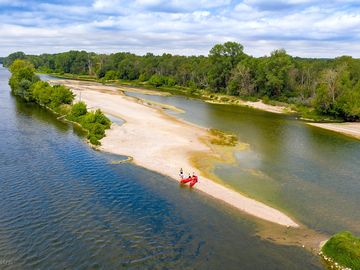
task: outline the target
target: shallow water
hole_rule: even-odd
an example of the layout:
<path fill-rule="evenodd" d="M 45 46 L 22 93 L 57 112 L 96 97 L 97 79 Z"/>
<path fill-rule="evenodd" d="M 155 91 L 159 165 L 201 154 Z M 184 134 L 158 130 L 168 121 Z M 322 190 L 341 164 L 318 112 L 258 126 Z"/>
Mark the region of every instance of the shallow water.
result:
<path fill-rule="evenodd" d="M 170 179 L 131 164 L 111 165 L 116 156 L 103 154 L 90 149 L 72 127 L 57 120 L 48 112 L 36 106 L 23 103 L 11 95 L 7 83 L 10 74 L 4 68 L 0 69 L 0 269 L 322 269 L 319 259 L 301 248 L 276 245 L 254 236 L 254 224 L 250 220 L 207 197 L 180 187 Z"/>
<path fill-rule="evenodd" d="M 275 114 L 238 106 L 210 104 L 180 96 L 152 96 L 133 93 L 127 95 L 148 99 L 162 103 L 170 104 L 184 110 L 185 114 L 168 112 L 188 121 L 211 128 L 216 128 L 236 134 L 241 142 L 248 144 L 248 149 L 236 152 L 236 164 L 232 165 L 217 164 L 213 172 L 224 181 L 223 183 L 250 196 L 288 212 L 303 223 L 316 230 L 331 234 L 341 230 L 350 230 L 360 235 L 360 141 L 332 132 L 310 126 L 289 116 Z"/>

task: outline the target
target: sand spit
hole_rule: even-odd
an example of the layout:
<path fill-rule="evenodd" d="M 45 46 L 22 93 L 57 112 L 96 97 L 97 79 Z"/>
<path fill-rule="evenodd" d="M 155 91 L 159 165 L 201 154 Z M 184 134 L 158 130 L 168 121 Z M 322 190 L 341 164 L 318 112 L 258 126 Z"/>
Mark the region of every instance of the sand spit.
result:
<path fill-rule="evenodd" d="M 94 109 L 99 108 L 105 113 L 122 118 L 126 122 L 121 126 L 114 124 L 102 140 L 100 150 L 121 155 L 131 156 L 135 164 L 157 172 L 177 180 L 180 167 L 186 172 L 199 172 L 190 161 L 193 154 L 216 155 L 203 139 L 210 135 L 207 129 L 188 123 L 166 114 L 161 109 L 152 107 L 137 99 L 125 96 L 115 87 L 110 87 L 95 83 L 68 80 L 56 81 L 56 83 L 66 84 L 77 96 L 87 103 L 88 107 Z M 195 188 L 244 212 L 270 222 L 285 226 L 298 227 L 299 225 L 289 217 L 280 211 L 241 194 L 204 177 L 200 176 L 200 180 Z"/>
<path fill-rule="evenodd" d="M 360 139 L 360 122 L 347 122 L 345 123 L 307 123 L 310 125 L 325 129 L 344 134 L 345 135 L 359 139 Z"/>

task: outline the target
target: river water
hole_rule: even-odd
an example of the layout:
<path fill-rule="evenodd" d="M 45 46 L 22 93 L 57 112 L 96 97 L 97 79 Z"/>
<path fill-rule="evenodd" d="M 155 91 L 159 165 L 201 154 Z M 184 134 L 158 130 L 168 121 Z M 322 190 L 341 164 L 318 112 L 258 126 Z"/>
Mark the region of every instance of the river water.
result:
<path fill-rule="evenodd" d="M 205 196 L 179 187 L 175 182 L 160 175 L 130 164 L 111 165 L 111 161 L 122 157 L 110 156 L 94 151 L 84 143 L 80 133 L 67 124 L 60 122 L 51 114 L 38 106 L 24 103 L 11 95 L 7 84 L 10 73 L 0 66 L 0 269 L 323 269 L 318 258 L 302 248 L 277 245 L 256 236 L 253 221 Z M 252 139 L 264 143 L 267 134 L 272 132 L 264 120 L 264 130 L 260 131 L 261 114 L 253 117 L 253 121 L 247 120 L 248 113 L 236 112 L 238 118 L 243 119 L 236 127 L 240 130 L 245 129 L 241 140 L 245 140 L 251 130 L 257 130 L 258 136 Z M 249 165 L 259 163 L 265 165 L 264 157 L 256 156 L 257 151 L 270 152 L 282 141 L 283 146 L 292 145 L 281 137 L 266 148 L 252 146 L 248 152 L 239 154 L 239 160 L 249 159 Z M 356 154 L 357 143 L 342 137 L 330 135 L 335 144 L 348 144 L 348 152 L 335 153 L 345 157 L 350 153 Z M 208 113 L 204 111 L 194 116 L 191 120 L 204 123 L 220 117 L 216 112 Z M 338 171 L 338 163 L 326 170 L 325 165 L 332 156 L 323 148 L 324 174 L 340 173 L 346 169 Z M 196 102 L 179 97 L 173 97 L 174 102 L 179 99 L 184 105 Z M 320 134 L 326 141 L 326 135 L 319 131 L 310 129 L 306 134 Z M 352 195 L 359 187 L 355 185 L 349 192 L 350 201 L 356 202 Z M 230 107 L 220 108 L 221 115 L 227 114 Z M 237 172 L 238 168 L 229 168 L 229 176 Z M 225 169 L 220 166 L 215 173 L 222 174 Z M 315 143 L 310 151 L 320 151 Z M 275 121 L 289 121 L 274 116 Z M 307 212 L 298 215 L 306 220 Z M 245 179 L 238 187 L 247 186 Z M 355 181 L 350 177 L 339 181 Z M 293 209 L 292 204 L 286 204 L 286 208 Z M 338 193 L 348 192 L 345 188 Z M 292 135 L 298 138 L 302 133 Z M 288 136 L 295 132 L 287 131 Z M 358 217 L 354 212 L 354 221 Z M 276 196 L 283 194 L 280 190 Z M 280 154 L 274 162 L 280 159 Z M 288 198 L 282 198 L 286 203 Z M 246 120 L 249 126 L 245 127 Z"/>
<path fill-rule="evenodd" d="M 173 105 L 185 111 L 185 113 L 169 113 L 199 125 L 219 129 L 236 134 L 241 142 L 249 146 L 244 150 L 235 152 L 236 162 L 230 165 L 216 164 L 213 172 L 221 179 L 222 183 L 249 196 L 289 213 L 302 223 L 313 229 L 326 234 L 333 234 L 341 230 L 349 230 L 360 236 L 360 141 L 329 131 L 310 126 L 289 116 L 279 115 L 238 106 L 210 104 L 182 96 L 158 96 L 138 94 L 129 92 L 128 95 Z"/>

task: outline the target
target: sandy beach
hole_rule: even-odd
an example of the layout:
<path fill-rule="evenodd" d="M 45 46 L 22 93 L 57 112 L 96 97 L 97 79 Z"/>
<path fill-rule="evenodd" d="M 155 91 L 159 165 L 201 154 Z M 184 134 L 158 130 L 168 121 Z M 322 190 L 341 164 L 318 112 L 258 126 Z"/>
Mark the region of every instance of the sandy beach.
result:
<path fill-rule="evenodd" d="M 360 122 L 348 122 L 346 123 L 307 123 L 310 125 L 329 130 L 341 133 L 345 135 L 359 139 L 360 139 Z"/>
<path fill-rule="evenodd" d="M 189 162 L 194 154 L 217 155 L 204 141 L 210 134 L 207 129 L 188 123 L 166 114 L 162 109 L 155 107 L 140 100 L 123 95 L 118 88 L 99 84 L 79 81 L 62 80 L 55 83 L 67 85 L 80 99 L 87 103 L 89 109 L 95 109 L 99 108 L 105 113 L 126 120 L 122 126 L 115 124 L 106 133 L 106 137 L 102 139 L 100 150 L 121 155 L 131 156 L 135 164 L 167 176 L 176 180 L 180 179 L 178 173 L 181 166 L 187 174 L 194 172 L 200 173 L 200 180 L 194 188 L 213 197 L 251 215 L 283 226 L 298 227 L 299 225 L 291 218 L 278 210 L 243 195 L 202 176 L 200 172 Z"/>
<path fill-rule="evenodd" d="M 285 114 L 293 112 L 289 107 L 282 106 L 276 105 L 272 105 L 263 103 L 261 100 L 255 102 L 242 100 L 243 99 L 236 99 L 233 103 L 219 101 L 209 100 L 205 100 L 207 103 L 231 105 L 237 105 L 246 106 L 255 109 L 273 113 L 280 114 Z"/>
<path fill-rule="evenodd" d="M 261 101 L 252 102 L 250 101 L 244 101 L 244 103 L 243 104 L 252 108 L 269 112 L 280 114 L 288 113 L 292 111 L 288 108 L 288 107 L 276 105 L 277 106 L 273 105 L 266 104 Z"/>

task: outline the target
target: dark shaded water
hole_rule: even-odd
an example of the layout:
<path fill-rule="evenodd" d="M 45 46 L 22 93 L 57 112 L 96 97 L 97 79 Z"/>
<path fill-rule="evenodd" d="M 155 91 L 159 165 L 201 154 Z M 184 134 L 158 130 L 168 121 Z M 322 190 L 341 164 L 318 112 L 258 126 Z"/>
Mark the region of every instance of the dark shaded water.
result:
<path fill-rule="evenodd" d="M 43 109 L 22 102 L 11 96 L 7 83 L 9 75 L 6 69 L 0 68 L 0 269 L 322 269 L 318 258 L 297 247 L 278 246 L 254 236 L 254 223 L 200 194 L 179 188 L 177 184 L 162 176 L 130 164 L 111 165 L 109 161 L 115 158 L 91 150 L 71 127 L 58 121 Z"/>

